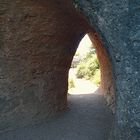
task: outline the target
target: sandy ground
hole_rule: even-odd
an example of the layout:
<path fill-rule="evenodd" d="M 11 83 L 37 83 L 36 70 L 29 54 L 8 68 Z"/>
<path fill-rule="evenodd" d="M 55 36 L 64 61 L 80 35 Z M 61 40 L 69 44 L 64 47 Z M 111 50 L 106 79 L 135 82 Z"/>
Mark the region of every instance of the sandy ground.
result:
<path fill-rule="evenodd" d="M 71 94 L 75 95 L 80 94 L 87 94 L 96 93 L 98 92 L 94 92 L 98 89 L 98 86 L 94 84 L 89 80 L 82 79 L 78 79 L 76 76 L 76 68 L 71 68 L 69 71 L 69 78 L 72 79 L 73 79 L 75 87 L 70 89 L 69 89 L 68 93 Z"/>
<path fill-rule="evenodd" d="M 43 123 L 33 127 L 28 127 L 9 132 L 0 135 L 0 140 L 107 140 L 109 135 L 109 132 L 111 128 L 112 120 L 113 116 L 111 112 L 105 104 L 105 100 L 104 99 L 101 95 L 93 94 L 88 94 L 84 95 L 70 95 L 68 96 L 69 108 L 66 112 L 59 115 L 48 122 L 47 121 Z"/>
<path fill-rule="evenodd" d="M 74 84 L 75 82 L 75 87 L 70 89 L 69 89 L 68 93 L 71 94 L 75 95 L 80 94 L 86 94 L 97 93 L 95 91 L 99 88 L 88 80 L 82 79 L 75 79 Z"/>

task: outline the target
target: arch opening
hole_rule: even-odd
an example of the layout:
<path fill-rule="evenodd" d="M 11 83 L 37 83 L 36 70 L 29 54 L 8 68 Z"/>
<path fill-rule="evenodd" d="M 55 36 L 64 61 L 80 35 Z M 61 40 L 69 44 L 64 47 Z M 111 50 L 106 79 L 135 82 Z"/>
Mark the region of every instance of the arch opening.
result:
<path fill-rule="evenodd" d="M 95 55 L 97 56 L 97 59 L 99 63 L 99 67 L 96 69 L 99 69 L 98 75 L 95 75 L 98 80 L 98 85 L 94 86 L 94 83 L 92 86 L 94 87 L 90 88 L 93 90 L 90 92 L 89 93 L 90 89 L 87 89 L 87 93 L 85 90 L 84 92 L 84 88 L 81 88 L 82 91 L 76 91 L 77 89 L 75 91 L 69 90 L 67 91 L 73 94 L 79 93 L 81 92 L 82 94 L 91 93 L 96 93 L 104 95 L 105 98 L 107 102 L 108 107 L 109 106 L 113 113 L 115 113 L 115 95 L 113 77 L 112 68 L 108 54 L 106 51 L 98 34 L 94 32 L 88 32 L 81 40 L 75 51 L 75 55 L 73 56 L 73 60 L 71 63 L 71 67 L 69 72 L 69 77 L 68 82 L 69 84 L 69 88 L 74 88 L 75 81 L 72 80 L 74 79 L 70 77 L 71 76 L 75 78 L 78 71 L 73 69 L 74 65 L 78 65 L 75 63 L 80 63 L 78 62 L 82 59 L 81 57 L 83 56 L 88 53 L 90 48 L 91 49 L 90 51 Z M 86 45 L 86 41 L 85 42 L 85 46 L 82 48 L 82 46 L 80 46 L 82 41 L 83 40 L 87 40 L 89 42 L 88 46 L 87 46 Z M 81 47 L 81 56 L 78 56 L 78 54 L 80 49 Z M 93 76 L 91 79 L 96 80 Z M 86 50 L 84 47 L 86 47 L 88 48 Z M 89 46 L 93 46 L 91 47 L 87 47 Z M 83 87 L 87 85 L 82 86 Z M 93 70 L 88 70 L 91 71 Z"/>
<path fill-rule="evenodd" d="M 93 94 L 97 93 L 98 89 L 99 88 L 101 79 L 100 68 L 99 62 L 97 57 L 96 52 L 94 45 L 91 41 L 87 33 L 81 40 L 79 44 L 75 54 L 72 61 L 70 71 L 69 69 L 68 89 L 68 93 L 73 95 L 86 94 Z"/>

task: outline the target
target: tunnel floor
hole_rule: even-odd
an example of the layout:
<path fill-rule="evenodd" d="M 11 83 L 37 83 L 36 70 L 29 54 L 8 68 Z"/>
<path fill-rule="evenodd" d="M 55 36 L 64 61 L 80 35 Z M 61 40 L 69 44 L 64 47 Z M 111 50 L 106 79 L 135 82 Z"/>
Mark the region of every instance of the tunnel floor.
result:
<path fill-rule="evenodd" d="M 5 133 L 0 135 L 0 140 L 107 140 L 109 136 L 109 133 L 111 129 L 112 119 L 113 121 L 113 116 L 110 110 L 105 104 L 106 104 L 104 99 L 102 95 L 92 94 L 84 95 L 68 95 L 69 107 L 69 109 L 64 113 L 58 115 L 60 116 L 55 117 L 49 121 L 47 122 L 43 122 L 43 123 L 33 127 L 28 127 Z"/>

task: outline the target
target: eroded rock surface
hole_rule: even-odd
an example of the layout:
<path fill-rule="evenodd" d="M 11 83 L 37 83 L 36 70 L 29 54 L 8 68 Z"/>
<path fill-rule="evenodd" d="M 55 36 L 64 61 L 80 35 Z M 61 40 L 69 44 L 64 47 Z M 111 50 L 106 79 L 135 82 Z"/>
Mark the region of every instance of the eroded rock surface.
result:
<path fill-rule="evenodd" d="M 67 108 L 67 82 L 68 72 L 71 62 L 73 56 L 75 52 L 77 46 L 81 38 L 84 34 L 87 24 L 79 15 L 74 8 L 71 2 L 59 1 L 49 0 L 51 1 L 37 1 L 17 0 L 13 1 L 7 0 L 2 0 L 0 3 L 0 130 L 2 131 L 16 127 L 21 126 L 27 125 L 29 123 L 35 123 L 54 114 L 59 111 L 63 110 Z"/>
<path fill-rule="evenodd" d="M 70 67 L 71 61 L 79 42 L 85 33 L 97 34 L 102 42 L 102 46 L 108 58 L 106 60 L 110 63 L 105 63 L 112 68 L 108 69 L 111 73 L 110 79 L 112 82 L 109 81 L 110 89 L 102 82 L 103 88 L 111 91 L 109 94 L 109 103 L 114 100 L 114 92 L 115 94 L 115 118 L 114 127 L 112 133 L 112 140 L 138 140 L 140 137 L 140 112 L 139 108 L 140 104 L 140 98 L 139 94 L 140 88 L 139 84 L 140 82 L 140 63 L 140 28 L 139 24 L 140 20 L 139 16 L 140 10 L 138 5 L 140 4 L 138 0 L 134 1 L 122 0 L 115 1 L 109 0 L 76 0 L 72 1 L 60 0 L 35 1 L 27 0 L 1 0 L 0 3 L 0 131 L 3 131 L 39 122 L 44 119 L 48 118 L 59 111 L 65 110 L 67 107 L 67 85 L 68 71 Z M 102 65 L 104 59 L 100 59 Z M 103 69 L 109 68 L 105 65 Z M 104 79 L 108 78 L 103 76 Z"/>
<path fill-rule="evenodd" d="M 108 0 L 107 1 L 103 0 L 87 0 L 89 1 L 81 0 L 75 0 L 75 7 L 82 13 L 86 16 L 89 21 L 91 26 L 99 33 L 105 47 L 108 53 L 109 59 L 110 57 L 112 67 L 115 86 L 116 107 L 114 132 L 112 140 L 135 140 L 140 139 L 140 108 L 139 110 L 140 102 L 140 98 L 139 94 L 140 90 L 139 82 L 140 84 L 140 79 L 138 75 L 140 75 L 140 67 L 139 63 L 140 59 L 140 44 L 139 42 L 140 28 L 139 24 L 140 20 L 139 15 L 140 17 L 140 10 L 137 5 L 140 5 L 140 1 L 136 0 L 137 1 L 120 0 L 116 1 Z"/>

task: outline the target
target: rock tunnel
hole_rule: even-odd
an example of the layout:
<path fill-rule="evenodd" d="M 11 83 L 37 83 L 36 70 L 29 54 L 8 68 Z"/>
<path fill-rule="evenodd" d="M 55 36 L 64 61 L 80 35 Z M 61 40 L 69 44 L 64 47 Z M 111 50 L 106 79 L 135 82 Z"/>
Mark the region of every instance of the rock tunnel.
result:
<path fill-rule="evenodd" d="M 140 70 L 139 64 L 140 57 L 139 38 L 138 13 L 139 9 L 136 8 L 136 2 L 129 2 L 133 8 L 129 9 L 128 2 L 120 0 L 112 2 L 111 0 L 106 1 L 104 0 L 77 0 L 73 1 L 57 0 L 40 0 L 36 1 L 28 0 L 12 0 L 2 0 L 0 3 L 0 130 L 1 132 L 17 128 L 23 126 L 37 123 L 44 119 L 49 118 L 58 112 L 63 111 L 67 108 L 68 72 L 74 55 L 78 45 L 83 36 L 87 33 L 92 41 L 95 45 L 101 69 L 101 89 L 108 103 L 115 115 L 112 136 L 111 140 L 138 140 L 140 129 L 140 117 L 139 113 L 140 98 L 139 94 L 140 88 L 139 84 L 140 80 L 139 78 Z M 128 22 L 131 15 L 132 22 Z M 128 14 L 134 12 L 137 14 Z"/>

